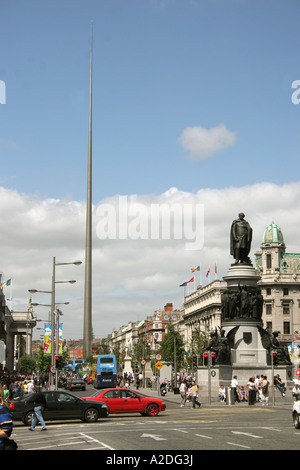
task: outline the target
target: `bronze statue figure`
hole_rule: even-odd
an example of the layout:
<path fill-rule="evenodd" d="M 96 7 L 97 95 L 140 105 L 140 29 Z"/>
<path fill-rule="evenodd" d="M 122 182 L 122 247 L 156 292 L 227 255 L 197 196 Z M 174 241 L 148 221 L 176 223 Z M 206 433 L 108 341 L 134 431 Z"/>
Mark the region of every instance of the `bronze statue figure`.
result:
<path fill-rule="evenodd" d="M 245 217 L 244 213 L 240 213 L 239 218 L 233 221 L 232 224 L 230 234 L 230 253 L 235 259 L 235 264 L 242 263 L 251 264 L 251 260 L 248 256 L 251 248 L 252 234 L 252 229 L 249 224 L 244 218 Z"/>

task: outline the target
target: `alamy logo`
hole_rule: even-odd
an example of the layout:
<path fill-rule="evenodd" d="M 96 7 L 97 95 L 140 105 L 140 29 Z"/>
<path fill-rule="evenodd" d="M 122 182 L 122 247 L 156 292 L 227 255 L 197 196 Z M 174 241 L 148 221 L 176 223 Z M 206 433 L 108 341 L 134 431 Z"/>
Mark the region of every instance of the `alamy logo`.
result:
<path fill-rule="evenodd" d="M 181 240 L 185 240 L 185 246 L 186 250 L 198 250 L 202 248 L 204 243 L 204 208 L 203 204 L 182 203 L 164 204 L 143 204 L 139 202 L 130 201 L 127 196 L 119 196 L 117 203 L 113 204 L 107 203 L 100 204 L 97 208 L 96 213 L 98 220 L 96 231 L 99 239 L 104 240 L 108 239 L 113 240 L 117 239 L 122 240 L 128 239 L 133 240 L 169 240 L 174 239 Z"/>
<path fill-rule="evenodd" d="M 6 86 L 4 81 L 0 80 L 0 104 L 6 104 Z"/>

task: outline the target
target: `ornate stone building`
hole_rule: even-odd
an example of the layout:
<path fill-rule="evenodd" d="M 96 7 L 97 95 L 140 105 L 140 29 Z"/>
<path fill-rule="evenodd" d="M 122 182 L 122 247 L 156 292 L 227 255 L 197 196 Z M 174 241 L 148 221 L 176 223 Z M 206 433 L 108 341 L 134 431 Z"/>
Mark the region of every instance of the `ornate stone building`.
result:
<path fill-rule="evenodd" d="M 279 341 L 295 347 L 295 351 L 294 362 L 298 362 L 298 350 L 300 327 L 300 253 L 286 253 L 286 246 L 281 228 L 273 222 L 264 230 L 260 252 L 256 252 L 255 267 L 261 279 L 258 283 L 264 298 L 263 314 L 262 317 L 264 327 L 271 331 L 280 331 Z"/>
<path fill-rule="evenodd" d="M 215 280 L 204 287 L 199 285 L 196 291 L 186 296 L 184 302 L 184 314 L 183 319 L 185 336 L 184 338 L 187 345 L 191 342 L 194 329 L 199 328 L 203 333 L 213 331 L 221 326 L 221 294 L 222 290 L 226 289 L 226 283 L 219 280 Z"/>

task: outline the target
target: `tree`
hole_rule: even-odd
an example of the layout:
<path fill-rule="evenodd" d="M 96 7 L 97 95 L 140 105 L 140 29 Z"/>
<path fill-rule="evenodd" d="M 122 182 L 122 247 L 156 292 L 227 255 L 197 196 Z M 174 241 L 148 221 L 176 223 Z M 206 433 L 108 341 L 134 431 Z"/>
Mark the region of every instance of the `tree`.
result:
<path fill-rule="evenodd" d="M 176 349 L 176 360 L 177 368 L 183 367 L 184 359 L 184 343 L 183 339 L 179 333 L 177 332 L 172 324 L 168 324 L 168 331 L 165 335 L 164 340 L 160 344 L 158 352 L 162 355 L 164 361 L 174 363 L 175 355 L 174 357 L 174 352 Z"/>
<path fill-rule="evenodd" d="M 133 356 L 132 358 L 140 363 L 143 358 L 147 361 L 149 361 L 151 356 L 151 349 L 150 345 L 146 342 L 145 342 L 144 338 L 139 338 L 138 342 L 133 346 Z"/>
<path fill-rule="evenodd" d="M 105 339 L 101 339 L 100 342 L 97 352 L 98 355 L 109 354 L 110 354 L 110 349 L 109 342 L 107 338 L 103 338 Z"/>
<path fill-rule="evenodd" d="M 27 373 L 32 372 L 36 367 L 36 360 L 32 356 L 24 355 L 26 356 L 21 356 L 19 360 L 19 366 L 20 370 L 24 370 Z"/>
<path fill-rule="evenodd" d="M 40 374 L 48 374 L 50 370 L 51 362 L 51 354 L 45 354 L 43 345 L 41 345 L 37 354 L 36 367 Z M 61 356 L 61 361 L 60 359 L 61 367 L 61 368 L 65 367 L 66 364 L 69 359 L 69 352 L 68 350 L 64 350 Z"/>
<path fill-rule="evenodd" d="M 187 359 L 189 367 L 192 368 L 194 367 L 193 361 L 193 357 L 196 356 L 200 357 L 206 349 L 208 345 L 209 341 L 209 335 L 208 331 L 202 332 L 199 327 L 196 327 L 192 332 L 192 340 L 189 346 L 187 353 Z"/>

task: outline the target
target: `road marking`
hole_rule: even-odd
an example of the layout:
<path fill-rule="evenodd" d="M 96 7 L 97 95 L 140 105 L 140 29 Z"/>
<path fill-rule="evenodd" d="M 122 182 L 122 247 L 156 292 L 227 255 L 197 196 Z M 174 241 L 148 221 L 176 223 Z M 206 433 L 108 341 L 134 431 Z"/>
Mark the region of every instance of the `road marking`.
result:
<path fill-rule="evenodd" d="M 245 436 L 254 438 L 259 439 L 263 439 L 263 436 L 259 436 L 252 434 L 244 432 L 236 431 L 230 431 L 234 434 L 243 435 Z"/>
<path fill-rule="evenodd" d="M 187 433 L 189 432 L 181 429 L 177 429 L 175 428 L 171 430 L 183 433 Z"/>
<path fill-rule="evenodd" d="M 142 437 L 146 438 L 148 437 L 153 439 L 157 441 L 166 440 L 167 440 L 167 439 L 160 437 L 162 436 L 151 434 L 142 434 L 141 437 L 144 438 Z"/>
<path fill-rule="evenodd" d="M 88 440 L 85 442 L 89 443 L 91 442 L 99 444 L 102 448 L 108 449 L 111 450 L 115 450 L 115 449 L 94 438 L 83 433 L 78 433 L 84 438 Z M 91 450 L 90 448 L 89 450 Z"/>
<path fill-rule="evenodd" d="M 235 446 L 240 447 L 247 449 L 251 449 L 251 447 L 243 445 L 230 442 L 227 442 L 227 444 Z"/>
<path fill-rule="evenodd" d="M 195 434 L 195 436 L 196 436 L 208 439 L 214 439 L 212 437 L 198 434 Z"/>
<path fill-rule="evenodd" d="M 280 432 L 283 430 L 279 429 L 278 429 L 270 427 L 263 427 L 260 429 L 262 429 L 273 431 Z"/>

